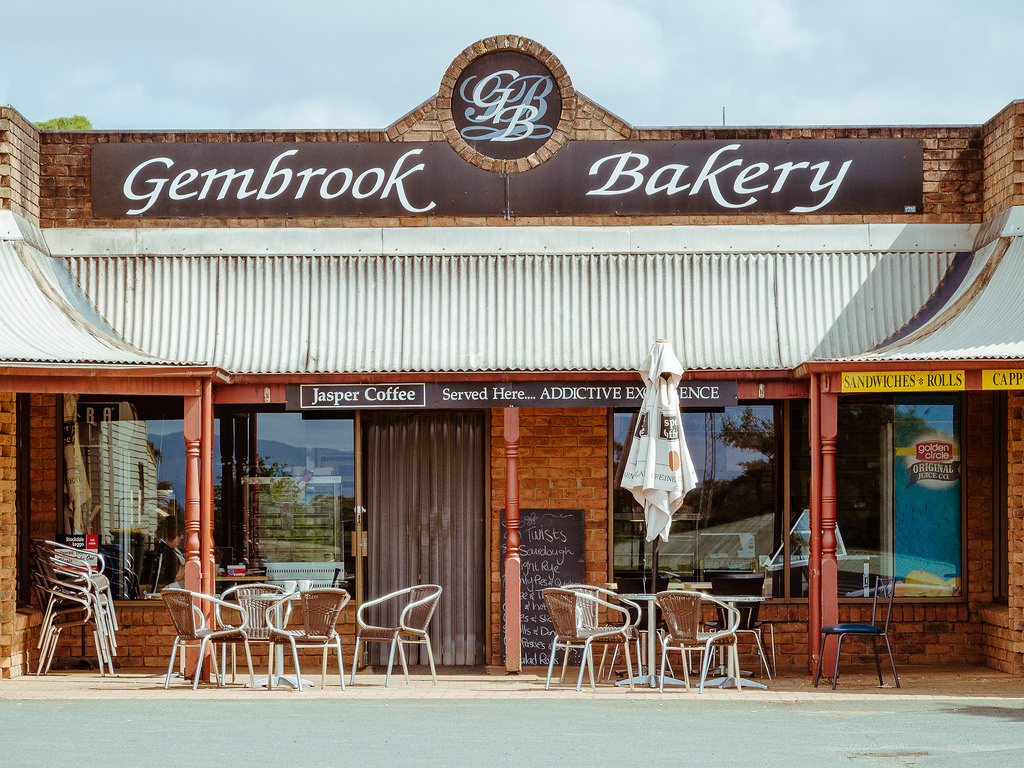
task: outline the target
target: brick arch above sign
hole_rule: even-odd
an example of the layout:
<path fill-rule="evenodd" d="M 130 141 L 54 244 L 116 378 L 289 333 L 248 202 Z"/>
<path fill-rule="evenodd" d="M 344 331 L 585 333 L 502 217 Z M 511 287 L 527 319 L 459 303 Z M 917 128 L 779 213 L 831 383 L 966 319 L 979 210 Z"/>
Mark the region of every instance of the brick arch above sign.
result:
<path fill-rule="evenodd" d="M 484 170 L 499 173 L 516 173 L 529 170 L 545 162 L 567 143 L 573 129 L 576 110 L 576 93 L 562 64 L 554 54 L 535 41 L 519 36 L 496 36 L 477 41 L 457 56 L 442 79 L 437 99 L 442 131 L 447 141 L 464 160 Z"/>

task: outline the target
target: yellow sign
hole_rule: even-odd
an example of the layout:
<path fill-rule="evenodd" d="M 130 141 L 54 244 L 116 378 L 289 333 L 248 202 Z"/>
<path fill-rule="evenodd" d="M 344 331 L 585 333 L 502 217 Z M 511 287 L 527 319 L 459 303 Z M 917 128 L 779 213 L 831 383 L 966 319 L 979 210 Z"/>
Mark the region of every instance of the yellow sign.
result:
<path fill-rule="evenodd" d="M 843 372 L 841 392 L 846 393 L 887 392 L 961 391 L 965 389 L 965 372 L 961 370 L 949 370 L 945 371 L 875 371 Z"/>
<path fill-rule="evenodd" d="M 1024 390 L 1024 369 L 994 369 L 994 370 L 982 370 L 982 386 L 983 390 Z"/>

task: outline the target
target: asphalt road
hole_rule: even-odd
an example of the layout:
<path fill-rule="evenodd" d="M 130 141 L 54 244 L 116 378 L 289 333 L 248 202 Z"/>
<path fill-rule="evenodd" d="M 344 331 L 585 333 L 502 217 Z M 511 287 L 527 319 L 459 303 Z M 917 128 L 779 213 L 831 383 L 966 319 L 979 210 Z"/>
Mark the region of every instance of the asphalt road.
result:
<path fill-rule="evenodd" d="M 828 702 L 747 702 L 704 699 L 671 702 L 540 700 L 536 699 L 352 701 L 297 698 L 264 702 L 138 699 L 134 700 L 0 701 L 0 767 L 79 766 L 170 768 L 177 766 L 279 766 L 286 768 L 329 766 L 582 766 L 776 766 L 816 768 L 841 765 L 979 768 L 1024 764 L 1024 707 L 963 700 L 836 700 Z"/>

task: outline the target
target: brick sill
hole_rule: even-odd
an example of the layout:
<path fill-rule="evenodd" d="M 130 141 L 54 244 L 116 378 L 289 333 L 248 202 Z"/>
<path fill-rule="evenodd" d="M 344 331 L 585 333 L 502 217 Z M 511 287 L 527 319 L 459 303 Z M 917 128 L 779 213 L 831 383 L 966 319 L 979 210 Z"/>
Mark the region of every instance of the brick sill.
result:
<path fill-rule="evenodd" d="M 1010 625 L 1009 610 L 1008 606 L 995 603 L 989 603 L 978 607 L 978 616 L 982 623 L 1008 629 Z"/>

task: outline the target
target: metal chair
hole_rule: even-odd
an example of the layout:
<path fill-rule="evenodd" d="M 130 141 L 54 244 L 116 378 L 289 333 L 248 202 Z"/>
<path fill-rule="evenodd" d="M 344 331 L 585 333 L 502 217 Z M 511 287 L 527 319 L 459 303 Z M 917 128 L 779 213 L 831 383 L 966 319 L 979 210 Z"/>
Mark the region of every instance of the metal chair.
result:
<path fill-rule="evenodd" d="M 897 689 L 901 685 L 896 670 L 890 642 L 888 638 L 888 631 L 895 589 L 895 578 L 884 579 L 877 576 L 873 598 L 870 624 L 844 623 L 821 627 L 821 644 L 813 685 L 817 687 L 820 675 L 826 639 L 833 636 L 837 638 L 836 659 L 832 681 L 832 689 L 835 690 L 838 679 L 841 647 L 843 639 L 848 636 L 872 639 L 875 662 L 880 686 L 884 684 L 878 650 L 878 638 L 884 639 Z M 877 622 L 877 615 L 879 595 L 886 599 L 886 610 L 884 622 L 880 627 Z"/>
<path fill-rule="evenodd" d="M 759 620 L 760 603 L 742 603 L 736 606 L 740 614 L 740 622 L 736 635 L 750 635 L 754 641 L 763 667 L 769 681 L 774 673 L 776 659 L 774 637 L 774 626 L 772 622 Z M 762 594 L 765 577 L 765 573 L 723 573 L 710 576 L 713 596 L 754 596 Z M 767 659 L 763 632 L 765 628 L 770 629 L 772 662 L 770 668 Z"/>
<path fill-rule="evenodd" d="M 115 633 L 118 627 L 109 582 L 103 572 L 105 565 L 102 555 L 93 551 L 75 549 L 55 542 L 35 538 L 32 543 L 33 584 L 41 603 L 45 603 L 43 624 L 39 639 L 40 659 L 36 674 L 44 674 L 49 671 L 63 629 L 73 626 L 91 627 L 101 675 L 114 672 L 113 661 L 117 646 Z"/>
<path fill-rule="evenodd" d="M 217 629 L 207 627 L 205 615 L 196 602 L 204 603 L 241 612 L 237 606 L 226 602 L 215 596 L 176 588 L 166 588 L 159 593 L 168 611 L 176 632 L 164 685 L 167 690 L 173 672 L 175 659 L 178 649 L 182 647 L 198 645 L 200 664 L 210 644 L 240 642 L 244 644 L 251 684 L 255 684 L 247 633 L 247 624 L 243 613 L 240 625 Z M 223 675 L 217 664 L 215 651 L 211 656 L 218 687 L 223 687 Z M 193 680 L 192 688 L 196 691 L 200 676 L 198 669 Z"/>
<path fill-rule="evenodd" d="M 659 691 L 663 692 L 667 658 L 670 651 L 677 650 L 681 653 L 685 687 L 690 690 L 689 670 L 691 654 L 695 652 L 703 654 L 699 692 L 702 693 L 715 649 L 723 648 L 727 650 L 727 677 L 736 679 L 736 688 L 741 689 L 738 655 L 737 629 L 740 621 L 739 611 L 734 607 L 711 596 L 699 592 L 684 590 L 671 590 L 657 593 L 655 600 L 668 629 L 661 638 L 662 650 Z M 702 621 L 703 608 L 705 604 L 713 605 L 725 621 L 721 627 L 708 631 Z"/>
<path fill-rule="evenodd" d="M 328 649 L 335 648 L 337 652 L 341 689 L 345 690 L 343 661 L 340 637 L 335 627 L 341 611 L 351 598 L 346 590 L 334 588 L 314 588 L 297 593 L 302 609 L 302 629 L 286 629 L 287 620 L 280 621 L 284 604 L 296 598 L 292 593 L 283 595 L 266 608 L 265 615 L 272 643 L 281 638 L 290 644 L 298 691 L 302 689 L 302 681 L 297 648 L 322 648 L 322 686 L 326 688 L 327 660 Z M 273 675 L 268 678 L 268 688 L 273 687 Z"/>
<path fill-rule="evenodd" d="M 635 620 L 626 608 L 595 596 L 591 593 L 565 588 L 545 588 L 542 593 L 555 631 L 550 654 L 545 690 L 549 689 L 557 651 L 561 646 L 564 654 L 562 680 L 565 674 L 570 650 L 577 648 L 583 650 L 576 690 L 581 691 L 584 670 L 588 668 L 591 687 L 596 688 L 593 666 L 593 645 L 609 642 L 621 645 L 625 649 L 630 688 L 634 689 L 631 655 L 628 648 L 633 638 L 629 633 L 629 628 L 635 626 Z M 597 619 L 601 610 L 621 616 L 621 624 L 598 624 Z"/>
<path fill-rule="evenodd" d="M 360 643 L 375 642 L 390 643 L 390 648 L 385 686 L 389 686 L 396 648 L 400 659 L 406 681 L 409 682 L 408 668 L 403 648 L 405 644 L 425 644 L 432 677 L 436 686 L 437 680 L 431 645 L 427 628 L 438 604 L 442 591 L 442 586 L 428 584 L 405 588 L 364 603 L 359 608 L 356 615 L 357 630 L 350 683 L 354 685 L 359 659 Z M 397 622 L 394 626 L 378 626 L 367 623 L 366 616 L 369 609 L 391 602 L 404 601 Z"/>
<path fill-rule="evenodd" d="M 238 603 L 232 607 L 243 615 L 246 625 L 246 633 L 250 646 L 255 643 L 268 645 L 268 654 L 272 644 L 270 626 L 267 622 L 267 609 L 287 592 L 282 586 L 266 583 L 236 585 L 225 590 L 221 595 L 221 599 L 228 603 Z M 222 658 L 221 665 L 223 670 L 226 663 L 226 652 L 229 645 L 231 649 L 232 681 L 235 682 L 236 660 L 236 644 L 224 642 L 222 646 Z M 218 627 L 227 628 L 233 626 L 223 617 L 219 603 L 216 607 L 216 615 Z M 283 618 L 285 625 L 290 615 L 290 602 Z"/>
<path fill-rule="evenodd" d="M 591 644 L 602 646 L 602 655 L 597 674 L 598 680 L 603 675 L 608 648 L 614 649 L 608 666 L 607 680 L 611 679 L 620 648 L 630 644 L 635 647 L 635 658 L 638 668 L 638 673 L 642 675 L 641 662 L 642 657 L 640 623 L 643 616 L 643 610 L 639 604 L 622 596 L 611 590 L 591 585 L 579 584 L 564 584 L 561 588 L 584 594 L 625 607 L 629 610 L 632 622 L 625 627 L 625 640 L 619 635 L 597 636 Z M 591 628 L 600 628 L 600 604 L 594 600 L 586 603 L 579 603 L 577 607 L 582 619 L 586 621 Z M 565 663 L 569 659 L 566 653 Z"/>

